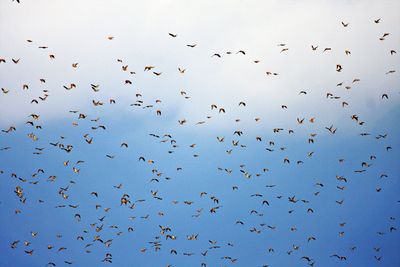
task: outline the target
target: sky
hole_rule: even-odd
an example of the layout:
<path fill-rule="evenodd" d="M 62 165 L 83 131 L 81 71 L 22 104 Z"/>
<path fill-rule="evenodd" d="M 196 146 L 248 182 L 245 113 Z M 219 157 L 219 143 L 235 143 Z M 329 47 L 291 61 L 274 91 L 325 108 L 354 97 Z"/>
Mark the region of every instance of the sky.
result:
<path fill-rule="evenodd" d="M 202 266 L 400 266 L 399 199 L 400 92 L 399 87 L 400 1 L 96 1 L 0 0 L 0 185 L 0 266 Z M 131 202 L 127 205 L 120 205 L 123 198 Z"/>

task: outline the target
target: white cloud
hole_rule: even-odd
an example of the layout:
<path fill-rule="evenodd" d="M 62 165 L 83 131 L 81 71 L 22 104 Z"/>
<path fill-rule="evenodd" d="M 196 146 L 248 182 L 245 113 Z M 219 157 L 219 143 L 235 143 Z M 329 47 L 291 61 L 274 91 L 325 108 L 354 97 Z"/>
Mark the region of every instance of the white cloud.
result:
<path fill-rule="evenodd" d="M 133 108 L 128 105 L 134 101 L 134 93 L 141 92 L 148 103 L 154 104 L 154 99 L 161 99 L 163 111 L 173 112 L 177 119 L 185 118 L 194 123 L 211 113 L 209 104 L 214 103 L 225 108 L 228 113 L 214 125 L 224 127 L 238 117 L 251 122 L 257 116 L 270 125 L 287 126 L 294 124 L 297 117 L 317 117 L 318 121 L 339 123 L 345 117 L 358 114 L 373 123 L 399 103 L 398 87 L 398 73 L 385 76 L 386 71 L 399 68 L 398 55 L 390 56 L 389 51 L 398 47 L 400 22 L 396 12 L 400 7 L 400 3 L 375 1 L 335 2 L 250 1 L 150 1 L 135 3 L 128 1 L 25 1 L 20 5 L 10 2 L 1 4 L 0 29 L 0 49 L 0 57 L 7 58 L 7 64 L 0 64 L 1 81 L 0 86 L 12 90 L 8 95 L 0 94 L 0 125 L 8 125 L 23 122 L 30 113 L 40 113 L 44 119 L 64 118 L 70 109 L 91 110 L 91 100 L 117 99 L 120 105 L 113 107 L 123 113 Z M 51 91 L 47 103 L 36 106 L 29 103 L 32 98 L 40 95 L 43 88 Z M 339 96 L 351 105 L 346 111 L 340 107 L 341 100 L 326 100 L 325 95 L 327 91 Z M 129 75 L 121 70 L 116 58 L 121 58 L 136 75 Z M 162 75 L 158 77 L 142 70 L 145 65 L 155 65 Z M 78 88 L 70 91 L 63 90 L 62 85 L 75 82 Z M 93 93 L 90 88 L 90 83 L 100 84 L 100 93 Z M 351 91 L 334 85 L 341 81 L 352 86 Z M 178 94 L 183 88 L 192 98 L 186 101 Z M 286 43 L 289 50 L 281 54 L 278 43 Z M 382 93 L 389 93 L 390 99 L 383 104 L 380 98 Z M 385 32 L 391 33 L 383 42 L 377 39 Z M 279 72 L 277 77 L 266 76 L 265 71 Z M 246 101 L 247 108 L 237 108 L 238 101 Z M 335 71 L 336 63 L 344 66 L 341 74 Z M 123 85 L 125 78 L 133 81 L 133 87 Z M 187 68 L 185 75 L 178 74 L 177 67 Z M 21 91 L 24 83 L 31 84 L 29 91 Z M 11 63 L 11 58 L 22 58 L 18 65 Z M 288 104 L 288 111 L 281 111 L 280 104 Z M 168 37 L 169 32 L 178 33 L 178 38 Z M 40 83 L 38 78 L 47 78 L 46 86 Z M 318 51 L 311 51 L 311 44 L 318 45 Z M 47 50 L 36 49 L 40 45 L 50 46 Z M 53 52 L 57 58 L 52 61 L 47 57 Z M 236 55 L 237 50 L 244 50 L 247 55 Z M 305 97 L 297 94 L 302 90 L 309 92 Z M 70 65 L 79 61 L 79 67 L 75 70 Z M 333 51 L 321 53 L 325 47 L 331 47 Z M 210 56 L 215 53 L 221 53 L 222 59 Z M 346 29 L 341 24 L 341 20 L 350 23 Z M 108 35 L 116 36 L 113 41 L 105 40 Z M 359 83 L 351 84 L 354 78 L 362 79 Z M 372 21 L 378 18 L 383 18 L 378 25 Z M 192 49 L 185 46 L 193 43 L 198 45 Z M 348 57 L 344 53 L 345 48 L 352 52 Z M 25 39 L 32 39 L 34 43 L 28 44 Z M 233 51 L 233 55 L 226 55 L 226 51 Z M 256 65 L 252 60 L 261 60 Z"/>

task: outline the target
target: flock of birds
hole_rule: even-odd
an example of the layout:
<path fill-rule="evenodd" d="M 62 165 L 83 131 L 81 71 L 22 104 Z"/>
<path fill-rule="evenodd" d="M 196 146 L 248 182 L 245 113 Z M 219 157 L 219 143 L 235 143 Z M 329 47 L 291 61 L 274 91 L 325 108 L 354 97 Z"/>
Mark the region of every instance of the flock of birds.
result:
<path fill-rule="evenodd" d="M 59 205 L 47 207 L 49 214 L 54 209 L 62 209 L 83 229 L 74 236 L 65 236 L 61 233 L 53 238 L 60 240 L 66 238 L 73 239 L 83 247 L 83 253 L 90 253 L 102 246 L 107 250 L 94 266 L 111 263 L 115 260 L 109 249 L 113 246 L 118 246 L 119 236 L 142 231 L 134 225 L 137 220 L 152 221 L 159 226 L 153 233 L 153 238 L 136 252 L 129 249 L 129 253 L 155 253 L 166 249 L 171 257 L 182 257 L 201 256 L 201 262 L 192 262 L 191 266 L 211 266 L 236 264 L 242 266 L 252 266 L 251 260 L 232 255 L 218 255 L 219 250 L 240 245 L 235 243 L 222 241 L 198 234 L 194 228 L 191 232 L 177 232 L 173 225 L 179 223 L 179 218 L 171 218 L 167 224 L 163 219 L 168 212 L 148 208 L 144 215 L 136 215 L 135 210 L 153 199 L 172 206 L 181 205 L 189 207 L 182 216 L 188 216 L 193 220 L 207 216 L 221 216 L 220 211 L 228 207 L 235 196 L 223 198 L 213 193 L 202 191 L 190 199 L 177 200 L 159 188 L 159 184 L 170 182 L 174 178 L 161 170 L 157 161 L 152 159 L 150 150 L 137 156 L 137 162 L 147 170 L 151 178 L 142 182 L 154 186 L 147 198 L 135 198 L 135 192 L 124 191 L 125 185 L 116 181 L 114 187 L 103 191 L 89 191 L 85 197 L 95 199 L 96 203 L 92 208 L 95 212 L 97 218 L 88 218 L 82 209 L 87 203 L 73 203 L 73 187 L 79 187 L 81 176 L 81 170 L 91 159 L 76 149 L 78 140 L 69 141 L 68 136 L 53 137 L 49 140 L 43 137 L 46 128 L 41 119 L 41 115 L 32 111 L 24 125 L 15 124 L 1 129 L 1 144 L 6 144 L 9 136 L 28 128 L 27 136 L 35 145 L 33 155 L 46 161 L 46 154 L 49 150 L 65 156 L 65 160 L 60 163 L 60 167 L 69 169 L 74 178 L 67 182 L 65 177 L 53 173 L 40 166 L 30 175 L 20 175 L 24 168 L 9 170 L 4 166 L 0 166 L 0 177 L 10 177 L 18 182 L 14 189 L 15 199 L 19 204 L 11 220 L 17 220 L 24 215 L 27 203 L 37 202 L 41 205 L 47 205 L 46 195 L 37 200 L 30 197 L 31 192 L 36 190 L 43 183 L 51 183 L 59 196 Z M 259 199 L 259 203 L 248 211 L 249 216 L 263 217 L 266 208 L 276 205 L 276 201 L 286 202 L 290 207 L 287 213 L 294 217 L 296 212 L 305 209 L 306 214 L 311 215 L 319 212 L 312 207 L 326 187 L 325 182 L 316 182 L 312 187 L 316 189 L 311 199 L 285 193 L 276 195 L 280 183 L 270 184 L 249 195 L 250 199 Z M 303 165 L 308 158 L 315 158 L 313 147 L 318 144 L 317 137 L 328 138 L 341 130 L 337 125 L 326 125 L 318 131 L 312 132 L 306 138 L 306 143 L 312 148 L 303 159 L 294 159 L 287 157 L 280 159 L 283 165 L 267 166 L 255 171 L 248 168 L 246 164 L 241 164 L 238 169 L 218 166 L 216 170 L 216 180 L 218 175 L 241 176 L 248 182 L 266 175 L 274 168 L 290 165 Z M 110 131 L 109 126 L 99 118 L 76 109 L 65 111 L 72 116 L 72 128 L 81 129 L 81 142 L 88 146 L 96 146 L 96 136 L 98 131 Z M 18 239 L 8 241 L 10 249 L 20 251 L 21 255 L 34 257 L 37 251 L 46 250 L 61 253 L 69 247 L 53 245 L 54 239 L 45 245 L 35 242 L 37 236 L 43 234 L 32 229 L 29 235 L 23 235 Z M 163 160 L 168 161 L 170 155 L 186 146 L 192 151 L 197 151 L 197 143 L 183 144 L 171 133 L 144 133 L 160 143 L 160 151 L 165 151 L 164 145 L 168 146 Z M 210 145 L 223 144 L 227 156 L 234 157 L 236 150 L 245 151 L 247 145 L 241 140 L 246 134 L 244 130 L 238 129 L 232 132 L 231 138 L 217 135 Z M 318 262 L 315 256 L 302 254 L 302 248 L 313 242 L 319 241 L 319 237 L 310 233 L 306 239 L 296 244 L 291 244 L 285 252 L 287 256 L 296 257 L 300 265 L 317 266 Z M 279 226 L 263 222 L 256 224 L 247 223 L 245 219 L 238 218 L 231 222 L 238 230 L 251 235 L 261 235 L 266 232 L 279 230 Z M 164 111 L 160 108 L 161 98 L 149 103 L 143 100 L 144 93 L 137 92 L 130 108 L 147 110 L 156 117 L 162 118 Z M 326 257 L 332 261 L 332 267 L 348 261 L 357 250 L 356 244 L 344 252 L 331 251 Z M 260 134 L 254 137 L 256 143 L 264 148 L 267 153 L 275 153 L 287 150 L 286 146 L 276 147 L 276 140 L 268 140 Z M 345 199 L 340 197 L 340 192 L 347 190 L 350 177 L 336 174 L 336 188 L 339 193 L 336 204 L 340 206 L 346 205 Z M 116 59 L 120 69 L 128 77 L 121 82 L 126 86 L 132 86 L 135 73 L 122 59 Z M 360 165 L 354 172 L 365 175 L 377 159 L 377 155 L 369 155 L 368 159 L 361 160 Z M 119 224 L 109 224 L 109 219 L 127 211 L 132 215 L 125 219 L 133 225 L 123 229 Z M 23 83 L 22 90 L 2 87 L 0 102 L 7 101 L 7 95 L 14 89 L 20 95 L 38 86 Z M 27 105 L 44 105 L 52 95 L 50 90 L 46 89 L 33 99 Z M 50 258 L 43 266 L 79 265 L 79 258 L 67 258 L 57 262 Z M 379 236 L 396 233 L 398 225 L 395 216 L 388 218 L 388 228 L 376 233 Z M 203 242 L 201 250 L 178 249 L 174 242 Z M 223 52 L 210 52 L 210 56 L 216 60 L 222 60 L 224 56 L 232 54 L 247 56 L 246 50 Z M 23 64 L 24 58 L 0 58 L 0 70 L 11 65 Z M 119 104 L 117 97 L 105 100 L 93 99 L 90 104 L 96 107 Z M 327 92 L 325 98 L 339 101 L 341 108 L 346 109 L 351 104 L 336 93 Z M 389 133 L 381 133 L 374 135 L 368 132 L 362 132 L 359 136 L 371 138 L 371 142 L 386 140 Z M 211 114 L 225 115 L 230 109 L 211 102 L 209 107 Z M 112 203 L 105 203 L 103 196 L 108 195 L 107 190 L 115 190 L 120 197 Z M 153 65 L 145 65 L 143 71 L 159 76 L 166 74 Z M 296 125 L 314 124 L 318 118 L 296 117 Z M 275 127 L 271 130 L 274 135 L 283 134 L 294 135 L 296 130 Z M 102 94 L 102 85 L 93 82 L 87 90 L 92 90 L 96 97 Z M 79 90 L 78 84 L 72 82 L 60 85 L 61 89 L 68 91 Z M 348 119 L 361 126 L 367 122 L 361 115 L 354 114 Z M 334 47 L 321 47 L 312 44 L 309 49 L 323 53 L 329 53 Z M 356 78 L 348 85 L 341 81 L 335 85 L 349 90 L 359 82 L 360 78 Z M 14 149 L 12 144 L 0 147 L 0 157 L 3 158 Z M 243 190 L 233 178 L 227 182 L 232 192 Z M 339 222 L 338 238 L 345 236 L 347 221 Z M 131 149 L 130 140 L 120 140 L 119 149 L 124 150 Z M 377 263 L 381 261 L 380 247 L 372 245 L 375 252 L 374 258 Z M 278 43 L 279 53 L 287 53 L 290 47 L 284 43 Z M 180 118 L 173 127 L 180 127 L 191 122 L 185 118 Z M 379 101 L 384 105 L 389 99 L 390 94 L 386 92 L 380 95 Z M 213 119 L 213 115 L 207 115 L 203 120 L 192 123 L 199 126 Z M 347 67 L 339 63 L 332 67 L 332 71 L 343 72 Z M 117 152 L 103 155 L 109 160 L 118 161 Z M 381 36 L 377 36 L 377 42 L 382 42 L 391 36 L 385 31 Z M 191 97 L 187 91 L 182 90 L 178 93 L 189 102 Z M 236 104 L 244 111 L 251 103 L 240 101 Z M 393 147 L 386 143 L 383 148 L 389 158 Z M 269 76 L 277 76 L 281 74 L 268 69 L 264 75 Z M 198 205 L 199 199 L 209 198 L 207 206 Z M 276 250 L 271 246 L 265 249 L 265 254 L 273 254 Z M 79 71 L 80 62 L 72 62 L 70 67 Z M 337 159 L 337 164 L 342 165 L 348 160 L 344 157 Z M 49 53 L 48 60 L 57 60 L 57 54 Z M 89 129 L 81 127 L 82 121 L 88 121 L 90 125 Z M 379 178 L 383 182 L 389 175 L 383 171 Z M 39 78 L 39 84 L 46 86 L 47 78 Z M 197 43 L 186 44 L 188 49 L 196 49 Z M 389 69 L 382 76 L 394 74 L 397 70 Z M 305 97 L 307 90 L 300 90 L 297 97 Z M 104 42 L 112 42 L 117 37 L 107 36 Z M 184 172 L 185 166 L 177 166 L 176 173 Z M 186 69 L 178 66 L 178 72 L 184 76 Z M 280 105 L 282 111 L 290 109 L 286 103 Z M 169 38 L 179 38 L 177 33 L 168 33 Z M 300 226 L 292 226 L 288 231 L 296 232 Z M 341 22 L 342 28 L 352 27 L 349 23 Z M 41 44 L 38 49 L 46 51 L 50 48 Z M 37 43 L 29 38 L 26 43 L 31 46 Z M 263 118 L 255 116 L 254 123 L 260 123 Z M 396 56 L 396 50 L 387 51 L 388 55 Z M 112 234 L 103 234 L 106 228 L 113 230 Z M 370 22 L 378 25 L 382 19 L 376 19 Z M 344 50 L 345 55 L 351 56 L 351 50 Z M 375 193 L 381 193 L 382 187 L 378 186 Z M 193 157 L 201 159 L 200 155 L 194 152 Z M 256 65 L 262 60 L 253 60 Z M 209 191 L 218 192 L 214 187 Z M 263 266 L 270 266 L 267 261 Z M 190 172 L 184 175 L 191 177 Z M 235 124 L 241 121 L 237 118 Z M 167 262 L 166 266 L 173 266 Z"/>

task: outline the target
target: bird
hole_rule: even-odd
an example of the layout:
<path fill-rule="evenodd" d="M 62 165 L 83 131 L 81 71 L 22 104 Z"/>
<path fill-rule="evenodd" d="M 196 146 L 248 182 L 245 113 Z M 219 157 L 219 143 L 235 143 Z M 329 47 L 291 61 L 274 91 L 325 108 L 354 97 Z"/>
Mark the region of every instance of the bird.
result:
<path fill-rule="evenodd" d="M 343 27 L 348 27 L 349 23 L 345 23 L 342 21 L 341 23 Z"/>
<path fill-rule="evenodd" d="M 71 25 L 83 19 L 91 25 L 89 33 L 82 22 L 69 33 L 53 19 L 55 7 L 49 5 L 40 15 L 48 24 L 38 36 L 26 36 L 31 27 L 38 28 L 38 21 L 20 15 L 37 10 L 21 0 L 21 5 L 4 5 L 4 29 L 11 29 L 0 64 L 3 73 L 0 100 L 0 153 L 3 159 L 0 170 L 2 216 L 9 222 L 2 225 L 6 244 L 4 254 L 9 262 L 20 262 L 19 257 L 30 267 L 46 253 L 45 266 L 111 263 L 120 265 L 133 260 L 167 266 L 181 262 L 188 266 L 200 266 L 237 264 L 241 266 L 268 266 L 276 261 L 283 265 L 335 265 L 363 261 L 367 266 L 396 257 L 395 250 L 386 248 L 397 238 L 398 220 L 392 207 L 399 203 L 393 183 L 398 156 L 396 142 L 397 130 L 395 106 L 399 97 L 394 82 L 398 71 L 391 61 L 396 60 L 397 53 L 391 39 L 396 36 L 396 29 L 386 17 L 375 19 L 364 12 L 349 21 L 329 22 L 331 14 L 315 19 L 314 14 L 307 14 L 321 30 L 317 41 L 305 33 L 313 28 L 297 27 L 264 28 L 256 23 L 257 12 L 242 12 L 235 17 L 214 7 L 206 10 L 198 3 L 199 15 L 177 3 L 162 14 L 156 10 L 122 8 L 118 13 L 104 3 L 82 14 L 82 6 L 59 6 L 60 10 L 69 15 Z M 370 222 L 361 229 L 372 245 L 365 249 L 353 230 L 366 217 Z M 163 30 L 174 20 L 186 28 L 180 35 Z M 291 7 L 286 9 L 299 26 L 304 24 L 304 12 L 293 14 Z M 108 28 L 124 28 L 113 36 L 101 31 L 105 22 Z M 364 50 L 373 56 L 364 62 L 357 60 Z M 27 32 L 11 31 L 20 24 L 26 26 Z M 303 45 L 291 46 L 288 41 L 297 38 Z M 52 39 L 64 36 L 62 47 Z M 384 10 L 390 7 L 380 2 L 376 9 Z M 128 18 L 134 18 L 135 23 L 121 25 Z M 340 39 L 347 44 L 332 43 L 332 38 Z M 288 39 L 278 40 L 274 31 Z M 261 252 L 269 254 L 258 262 Z M 349 5 L 349 13 L 357 10 Z M 385 213 L 373 212 L 383 208 Z M 263 10 L 261 5 L 252 8 Z"/>

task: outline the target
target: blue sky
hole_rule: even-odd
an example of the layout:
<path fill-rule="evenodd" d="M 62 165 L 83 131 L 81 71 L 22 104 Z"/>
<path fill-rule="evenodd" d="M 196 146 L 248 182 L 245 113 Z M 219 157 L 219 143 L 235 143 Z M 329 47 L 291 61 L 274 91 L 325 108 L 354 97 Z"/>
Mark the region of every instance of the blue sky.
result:
<path fill-rule="evenodd" d="M 203 1 L 150 1 L 145 3 L 129 1 L 46 1 L 0 1 L 0 57 L 6 61 L 0 67 L 0 128 L 5 131 L 13 125 L 17 130 L 0 133 L 0 149 L 0 250 L 0 266 L 46 266 L 49 262 L 61 266 L 99 266 L 111 264 L 102 261 L 109 252 L 114 266 L 234 266 L 399 266 L 399 164 L 399 62 L 397 52 L 400 42 L 397 11 L 400 7 L 396 1 L 342 1 L 313 3 L 309 1 Z M 124 194 L 128 194 L 133 208 L 119 204 Z M 49 143 L 56 143 L 74 146 L 69 153 Z M 15 192 L 17 186 L 22 188 L 26 202 L 22 203 Z M 160 250 L 154 251 L 153 241 L 160 242 Z M 331 125 L 338 130 L 333 135 L 327 130 Z M 171 228 L 171 232 L 162 233 L 160 226 Z M 66 200 L 58 192 L 66 187 Z M 92 100 L 104 102 L 102 106 L 94 106 Z M 152 71 L 143 71 L 145 66 L 155 66 Z M 91 84 L 98 85 L 98 93 L 91 89 Z M 176 235 L 176 240 L 166 239 L 166 235 Z M 29 139 L 28 134 L 34 134 L 39 140 Z M 187 240 L 190 235 L 197 235 L 197 240 Z M 342 65 L 342 71 L 336 72 L 336 64 Z M 45 93 L 49 95 L 45 101 L 39 100 Z M 66 89 L 72 82 L 77 88 Z M 41 115 L 36 121 L 30 114 Z M 93 240 L 98 235 L 104 243 Z M 345 256 L 345 261 L 331 255 Z M 216 214 L 209 211 L 217 206 Z M 20 58 L 17 65 L 11 60 Z M 280 75 L 266 75 L 273 71 Z M 288 201 L 294 196 L 296 203 Z"/>

